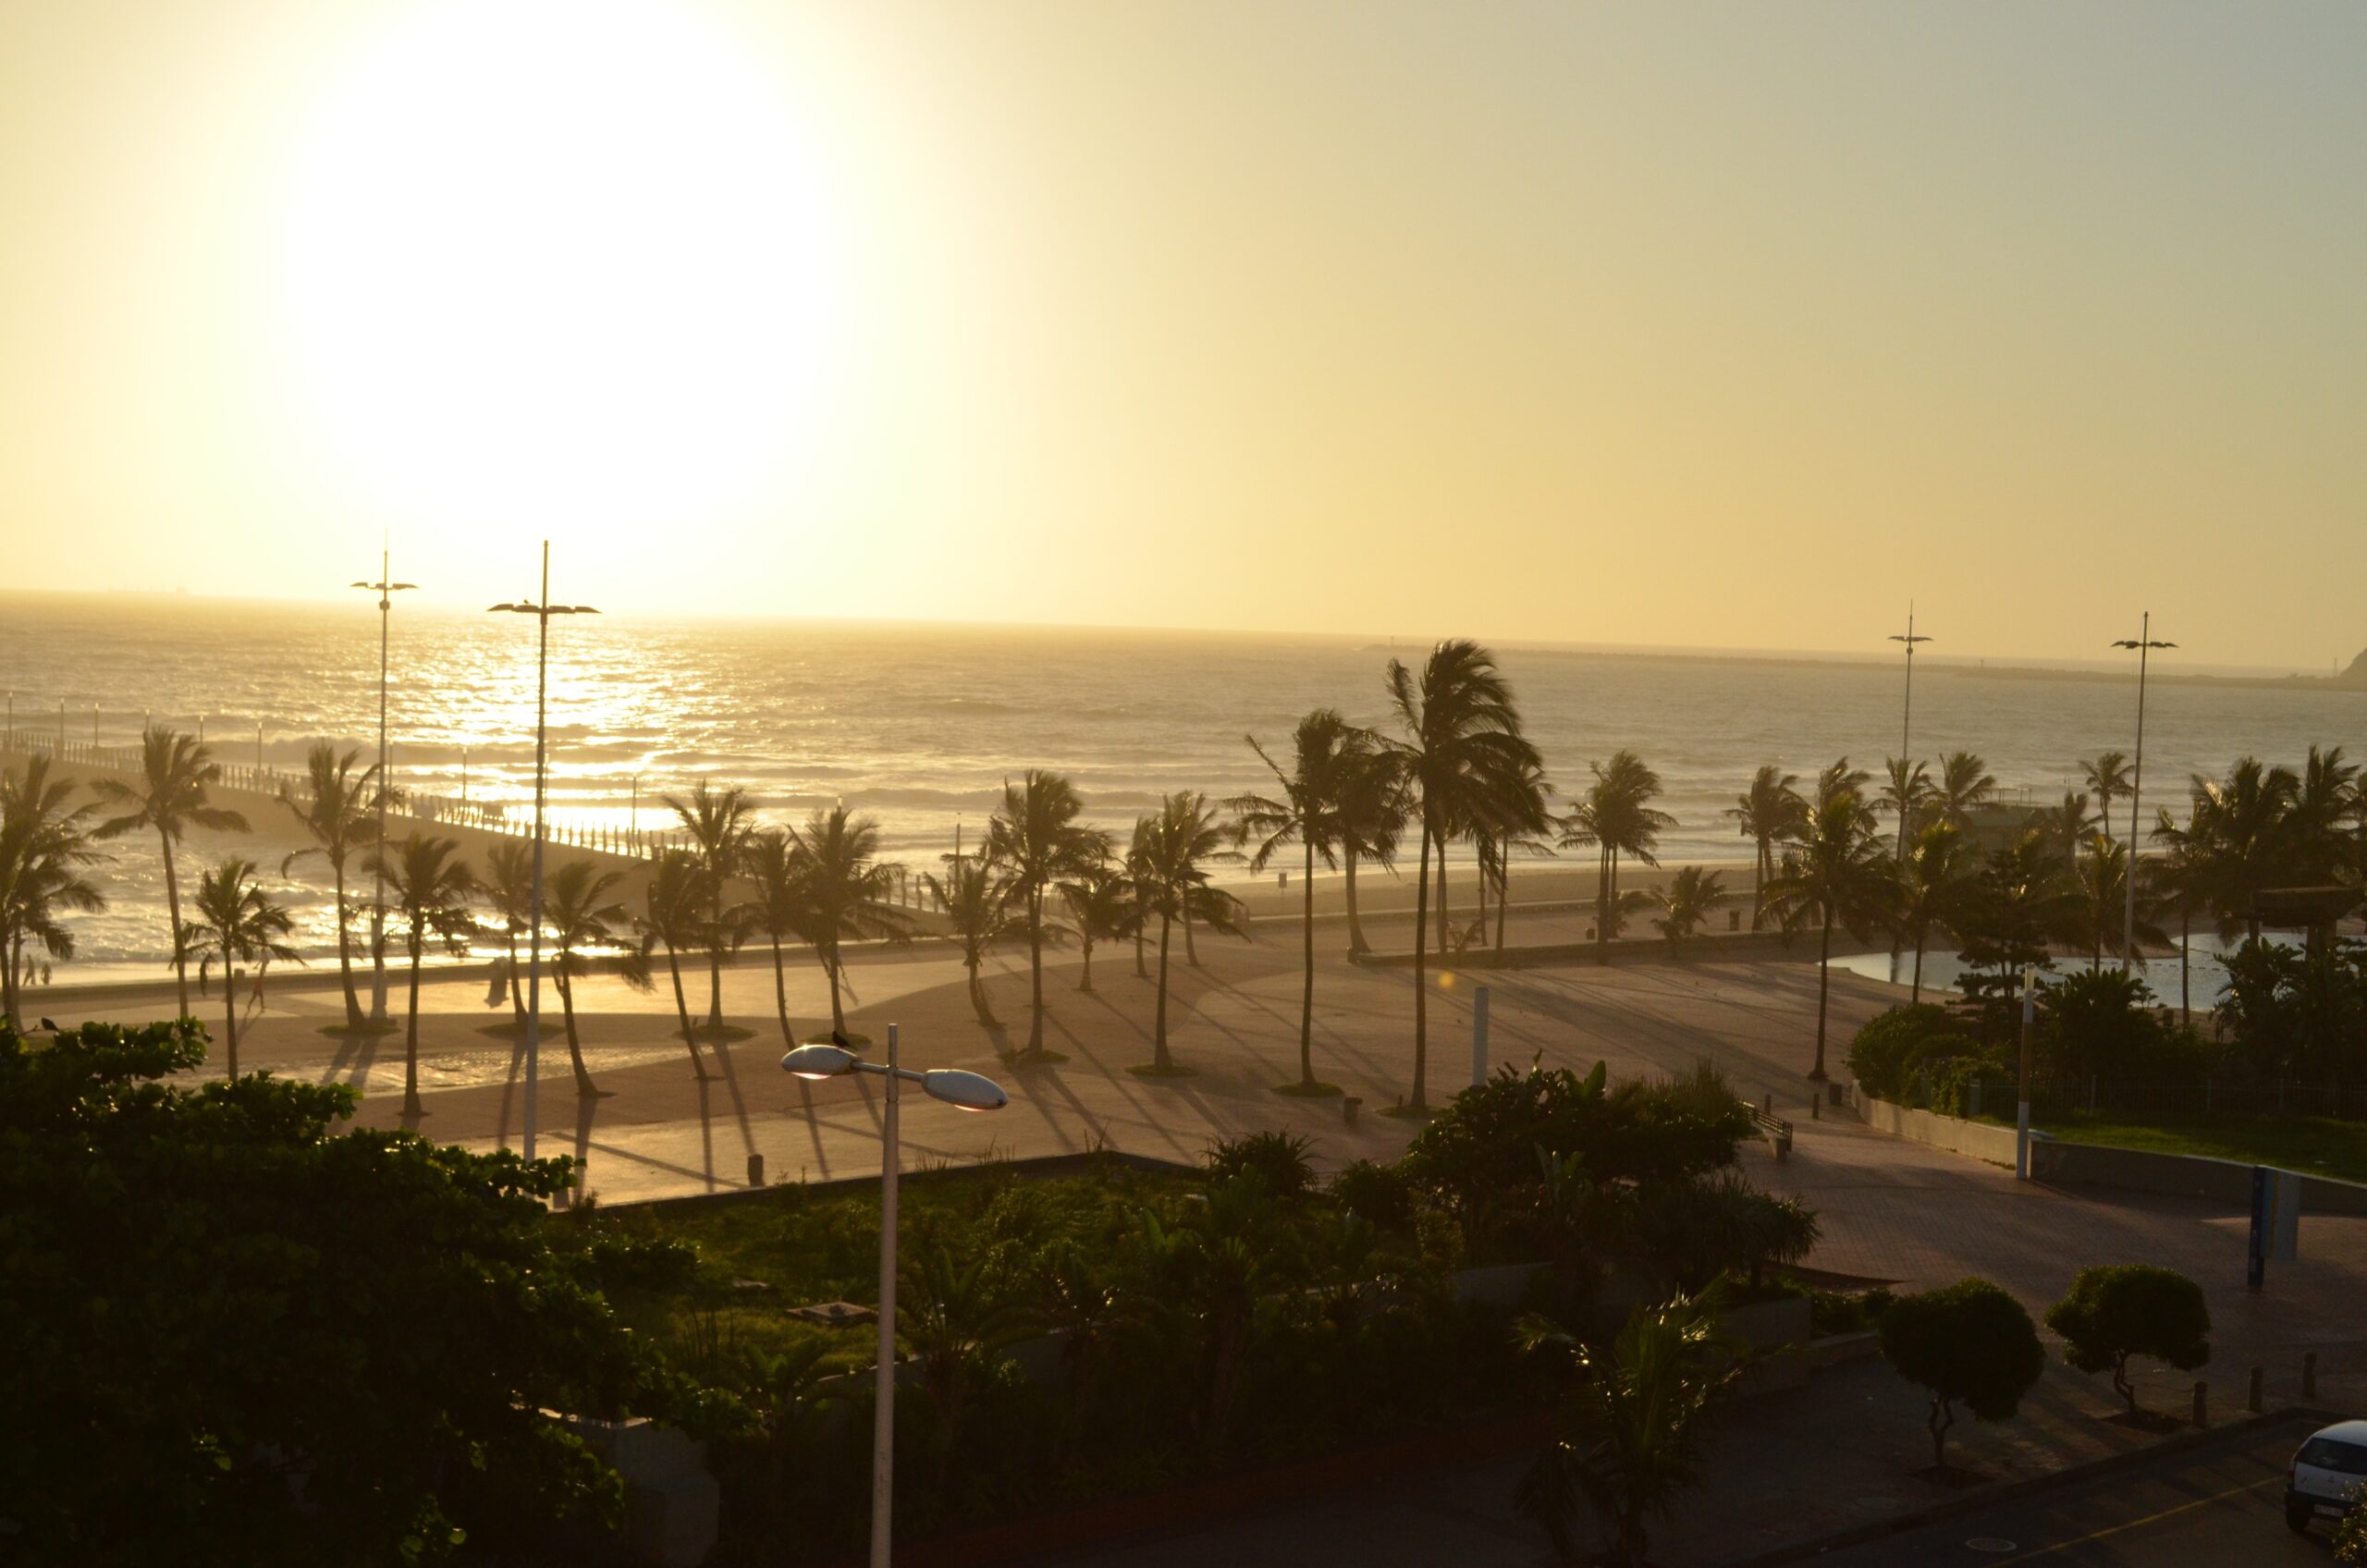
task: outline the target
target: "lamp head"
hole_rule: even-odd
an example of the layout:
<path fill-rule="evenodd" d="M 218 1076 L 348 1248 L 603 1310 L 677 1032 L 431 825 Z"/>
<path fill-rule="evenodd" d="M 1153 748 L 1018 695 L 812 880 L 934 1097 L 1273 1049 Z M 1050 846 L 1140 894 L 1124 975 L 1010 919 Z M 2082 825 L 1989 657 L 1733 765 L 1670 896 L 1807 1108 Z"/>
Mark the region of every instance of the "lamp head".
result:
<path fill-rule="evenodd" d="M 1003 1109 L 1008 1103 L 1008 1096 L 999 1084 L 980 1074 L 963 1070 L 934 1069 L 923 1073 L 923 1088 L 930 1096 L 965 1110 L 987 1111 Z"/>
<path fill-rule="evenodd" d="M 858 1060 L 854 1053 L 834 1045 L 810 1044 L 796 1048 L 784 1055 L 780 1063 L 783 1070 L 801 1079 L 817 1081 L 844 1075 Z"/>

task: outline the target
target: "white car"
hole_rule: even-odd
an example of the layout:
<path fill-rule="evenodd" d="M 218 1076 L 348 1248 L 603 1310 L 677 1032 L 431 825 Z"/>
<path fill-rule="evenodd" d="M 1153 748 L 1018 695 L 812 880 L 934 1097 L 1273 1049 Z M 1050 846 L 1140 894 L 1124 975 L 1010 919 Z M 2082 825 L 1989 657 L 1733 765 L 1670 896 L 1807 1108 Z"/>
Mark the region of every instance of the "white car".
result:
<path fill-rule="evenodd" d="M 2287 1525 L 2297 1533 L 2306 1531 L 2312 1520 L 2321 1513 L 2338 1517 L 2360 1503 L 2362 1483 L 2367 1481 L 2367 1420 L 2349 1420 L 2330 1426 L 2313 1434 L 2299 1449 L 2289 1465 L 2285 1510 Z"/>

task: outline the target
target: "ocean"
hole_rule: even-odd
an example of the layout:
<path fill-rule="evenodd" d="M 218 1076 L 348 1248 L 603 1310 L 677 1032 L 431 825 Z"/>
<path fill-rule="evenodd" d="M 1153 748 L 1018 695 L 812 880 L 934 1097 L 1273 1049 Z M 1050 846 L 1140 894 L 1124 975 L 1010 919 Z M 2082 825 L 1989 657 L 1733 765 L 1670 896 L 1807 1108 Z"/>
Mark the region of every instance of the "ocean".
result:
<path fill-rule="evenodd" d="M 1069 774 L 1095 822 L 1123 830 L 1164 791 L 1189 787 L 1220 796 L 1269 784 L 1243 737 L 1253 733 L 1282 755 L 1297 717 L 1317 704 L 1385 726 L 1387 645 L 1358 639 L 956 626 L 601 617 L 553 622 L 548 708 L 554 818 L 583 824 L 660 821 L 659 797 L 703 777 L 747 786 L 774 818 L 840 802 L 879 819 L 888 854 L 931 867 L 961 830 L 975 843 L 1005 780 L 1034 766 Z M 65 729 L 73 741 L 130 742 L 145 719 L 200 729 L 223 759 L 298 770 L 313 738 L 374 744 L 379 648 L 375 602 L 358 591 L 350 604 L 234 603 L 164 595 L 0 595 L 0 675 L 16 729 Z M 1500 645 L 1499 656 L 1557 786 L 1583 789 L 1590 763 L 1629 747 L 1661 773 L 1677 826 L 1662 837 L 1663 861 L 1735 860 L 1748 851 L 1723 814 L 1761 762 L 1808 775 L 1842 754 L 1874 771 L 1899 747 L 1901 663 Z M 389 712 L 398 782 L 418 790 L 521 805 L 531 800 L 535 670 L 533 619 L 398 603 L 391 621 Z M 2085 756 L 2133 745 L 2135 687 L 2127 681 L 1997 679 L 1926 655 L 1916 666 L 1913 744 L 1919 756 L 1968 748 L 1983 755 L 2011 798 L 2057 801 Z M 2183 807 L 2186 778 L 2247 753 L 2296 762 L 2312 742 L 2367 752 L 2367 692 L 2156 683 L 2149 688 L 2145 746 L 2149 798 Z M 88 961 L 150 960 L 166 949 L 153 847 L 133 839 L 101 875 L 112 909 L 77 924 Z M 319 880 L 300 871 L 288 893 L 314 945 L 331 929 Z M 285 843 L 245 849 L 276 878 Z M 1394 655 L 1417 663 L 1428 644 L 1405 643 Z"/>

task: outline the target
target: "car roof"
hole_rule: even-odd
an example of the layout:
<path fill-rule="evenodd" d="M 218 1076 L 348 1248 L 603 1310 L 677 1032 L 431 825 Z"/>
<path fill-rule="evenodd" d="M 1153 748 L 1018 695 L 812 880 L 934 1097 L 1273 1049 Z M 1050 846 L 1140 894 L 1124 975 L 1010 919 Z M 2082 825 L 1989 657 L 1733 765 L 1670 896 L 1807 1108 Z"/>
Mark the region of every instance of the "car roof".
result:
<path fill-rule="evenodd" d="M 2324 1427 L 2312 1435 L 2312 1439 L 2322 1438 L 2367 1446 L 2367 1419 L 2354 1419 L 2341 1422 Z"/>

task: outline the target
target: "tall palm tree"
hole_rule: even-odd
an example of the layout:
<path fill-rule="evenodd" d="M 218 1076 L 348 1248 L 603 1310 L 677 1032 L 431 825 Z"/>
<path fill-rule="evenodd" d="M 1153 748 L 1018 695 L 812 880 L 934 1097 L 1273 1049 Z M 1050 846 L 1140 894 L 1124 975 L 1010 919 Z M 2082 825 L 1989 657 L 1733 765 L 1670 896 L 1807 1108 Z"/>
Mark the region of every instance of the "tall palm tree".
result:
<path fill-rule="evenodd" d="M 142 732 L 141 768 L 135 781 L 103 778 L 96 786 L 101 802 L 129 809 L 99 824 L 95 837 L 111 839 L 137 829 L 153 829 L 159 836 L 166 878 L 179 1015 L 190 1016 L 185 954 L 180 942 L 182 924 L 175 848 L 190 827 L 243 833 L 249 827 L 241 813 L 208 804 L 208 790 L 221 778 L 210 750 L 192 737 L 159 725 L 150 725 Z"/>
<path fill-rule="evenodd" d="M 348 1030 L 361 1029 L 365 1021 L 352 974 L 351 905 L 347 893 L 348 863 L 374 839 L 378 765 L 360 768 L 360 749 L 339 752 L 330 741 L 319 741 L 308 749 L 305 780 L 300 788 L 282 784 L 277 797 L 313 841 L 311 847 L 287 855 L 280 870 L 284 877 L 298 860 L 315 853 L 325 860 L 332 873 L 337 906 L 338 962 Z"/>
<path fill-rule="evenodd" d="M 2108 839 L 2113 837 L 2113 805 L 2116 799 L 2128 797 L 2132 788 L 2132 770 L 2128 757 L 2118 750 L 2105 750 L 2091 758 L 2079 761 L 2080 783 L 2096 802 L 2101 830 Z"/>
<path fill-rule="evenodd" d="M 1888 914 L 1895 884 L 1890 865 L 1876 839 L 1873 814 L 1850 789 L 1835 790 L 1802 816 L 1794 832 L 1792 849 L 1779 875 L 1767 888 L 1769 909 L 1787 926 L 1812 913 L 1821 925 L 1818 1030 L 1814 1064 L 1808 1077 L 1824 1082 L 1829 997 L 1831 937 L 1837 924 L 1862 939 L 1871 923 Z"/>
<path fill-rule="evenodd" d="M 1312 1071 L 1312 1019 L 1315 976 L 1314 872 L 1318 860 L 1328 868 L 1337 866 L 1342 834 L 1340 818 L 1345 757 L 1370 739 L 1334 709 L 1319 707 L 1305 716 L 1294 729 L 1289 768 L 1280 766 L 1253 735 L 1244 738 L 1275 779 L 1279 794 L 1245 793 L 1227 801 L 1242 843 L 1257 840 L 1248 864 L 1253 872 L 1263 872 L 1276 856 L 1295 844 L 1302 853 L 1303 986 L 1299 1035 L 1300 1088 L 1313 1093 L 1320 1086 Z"/>
<path fill-rule="evenodd" d="M 1564 822 L 1563 847 L 1593 847 L 1598 851 L 1597 952 L 1607 960 L 1608 943 L 1616 935 L 1622 916 L 1617 868 L 1623 854 L 1655 867 L 1658 833 L 1675 825 L 1674 817 L 1650 805 L 1663 791 L 1661 778 L 1632 751 L 1621 749 L 1606 763 L 1592 764 L 1595 779 Z"/>
<path fill-rule="evenodd" d="M 663 797 L 681 826 L 700 869 L 704 906 L 700 943 L 708 954 L 711 986 L 708 1028 L 719 1035 L 725 1028 L 720 996 L 720 973 L 725 958 L 743 941 L 748 928 L 736 909 L 727 903 L 731 880 L 740 874 L 742 861 L 756 827 L 753 803 L 744 789 L 734 785 L 718 789 L 702 778 L 688 796 Z"/>
<path fill-rule="evenodd" d="M 1942 817 L 1962 828 L 1968 825 L 1970 812 L 1978 806 L 1991 802 L 1995 797 L 1997 781 L 1979 754 L 1960 750 L 1943 756 L 1936 805 Z"/>
<path fill-rule="evenodd" d="M 1674 949 L 1694 936 L 1711 913 L 1723 892 L 1720 876 L 1696 864 L 1681 867 L 1667 886 L 1655 896 L 1664 913 L 1654 922 Z"/>
<path fill-rule="evenodd" d="M 1064 776 L 1031 767 L 1017 785 L 1006 783 L 1001 807 L 989 821 L 985 854 L 1008 874 L 1022 908 L 1029 941 L 1031 974 L 1031 1020 L 1025 1057 L 1040 1060 L 1044 1053 L 1043 1036 L 1042 950 L 1046 935 L 1060 930 L 1048 918 L 1048 898 L 1054 886 L 1097 864 L 1109 851 L 1105 837 L 1075 821 L 1083 810 L 1081 798 Z"/>
<path fill-rule="evenodd" d="M 1408 815 L 1408 783 L 1402 753 L 1368 730 L 1360 730 L 1357 741 L 1340 757 L 1340 797 L 1337 814 L 1345 906 L 1352 955 L 1370 950 L 1361 926 L 1356 892 L 1356 870 L 1360 862 L 1392 869 Z"/>
<path fill-rule="evenodd" d="M 591 970 L 586 948 L 623 948 L 620 974 L 636 991 L 654 988 L 645 944 L 632 939 L 632 915 L 614 894 L 626 879 L 624 872 L 599 869 L 594 862 L 580 858 L 568 861 L 547 878 L 544 913 L 555 952 L 553 974 L 560 998 L 571 1067 L 580 1098 L 601 1095 L 584 1064 L 573 1000 L 573 984 Z"/>
<path fill-rule="evenodd" d="M 669 848 L 656 856 L 644 888 L 644 913 L 635 920 L 644 937 L 665 948 L 681 1028 L 696 1077 L 707 1076 L 696 1048 L 696 1035 L 689 1016 L 679 961 L 681 950 L 696 949 L 705 928 L 705 913 L 711 905 L 700 860 L 689 851 Z"/>
<path fill-rule="evenodd" d="M 1168 1045 L 1167 1003 L 1171 931 L 1177 922 L 1196 922 L 1219 934 L 1242 930 L 1240 900 L 1211 884 L 1208 864 L 1225 856 L 1226 831 L 1208 798 L 1189 790 L 1168 795 L 1142 837 L 1148 911 L 1160 921 L 1152 1072 L 1167 1074 L 1176 1071 Z"/>
<path fill-rule="evenodd" d="M 2130 855 L 2128 843 L 2093 832 L 2075 863 L 2075 876 L 2084 904 L 2080 916 L 2091 947 L 2091 973 L 2100 972 L 2104 950 L 2124 951 L 2130 946 L 2126 930 Z M 2140 917 L 2133 929 L 2138 942 L 2162 943 L 2167 940 L 2165 933 Z M 2140 896 L 2144 896 L 2144 883 L 2140 879 Z"/>
<path fill-rule="evenodd" d="M 2067 864 L 2076 862 L 2090 836 L 2099 827 L 2099 819 L 2090 812 L 2088 794 L 2080 791 L 2067 790 L 2059 805 L 2034 813 L 2031 821 L 2049 839 L 2054 850 Z"/>
<path fill-rule="evenodd" d="M 1012 877 L 982 856 L 947 856 L 948 869 L 944 876 L 925 876 L 925 880 L 936 906 L 948 916 L 950 929 L 962 949 L 971 999 L 980 1024 L 992 1030 L 1001 1027 L 985 995 L 980 971 L 986 950 L 996 941 L 1023 927 L 1024 922 L 1013 913 L 1017 896 Z"/>
<path fill-rule="evenodd" d="M 1481 863 L 1479 934 L 1485 937 L 1488 893 L 1492 883 L 1497 902 L 1494 946 L 1500 950 L 1504 947 L 1509 899 L 1509 862 L 1514 851 L 1550 857 L 1555 851 L 1546 835 L 1558 831 L 1559 824 L 1551 812 L 1549 802 L 1553 790 L 1539 759 L 1491 780 L 1494 786 L 1485 800 L 1478 835 Z"/>
<path fill-rule="evenodd" d="M 72 805 L 73 784 L 50 778 L 51 758 L 37 753 L 28 758 L 22 776 L 0 773 L 0 1012 L 12 1026 L 22 1028 L 21 993 L 29 949 L 37 949 L 49 959 L 71 959 L 77 949 L 74 933 L 59 917 L 66 913 L 95 913 L 105 908 L 105 898 L 82 872 L 108 857 L 94 848 L 89 821 L 95 804 Z"/>
<path fill-rule="evenodd" d="M 1741 835 L 1755 841 L 1755 856 L 1751 930 L 1760 930 L 1762 922 L 1766 885 L 1775 874 L 1774 844 L 1790 835 L 1806 804 L 1797 789 L 1798 778 L 1773 765 L 1761 765 L 1755 773 L 1750 786 L 1735 798 L 1736 803 L 1724 814 L 1736 822 Z"/>
<path fill-rule="evenodd" d="M 1971 856 L 1960 828 L 1944 820 L 1924 822 L 1896 866 L 1900 885 L 1895 897 L 1895 928 L 1901 937 L 1912 943 L 1914 955 L 1910 999 L 1919 1002 L 1921 968 L 1925 950 L 1933 929 L 1946 926 L 1960 906 L 1974 875 Z"/>
<path fill-rule="evenodd" d="M 1967 945 L 1962 956 L 1972 968 L 1993 971 L 1988 988 L 1999 995 L 2006 994 L 2023 964 L 2050 967 L 2053 944 L 2085 941 L 2090 907 L 2052 834 L 2035 825 L 1990 855 L 1966 894 L 1954 927 Z"/>
<path fill-rule="evenodd" d="M 2141 886 L 2149 886 L 2157 908 L 2175 910 L 2179 921 L 2180 1011 L 2182 1027 L 2190 1025 L 2190 945 L 2193 915 L 2211 907 L 2211 868 L 2205 849 L 2185 830 L 2177 827 L 2167 807 L 2158 808 L 2152 837 L 2155 843 L 2166 847 L 2140 864 Z"/>
<path fill-rule="evenodd" d="M 1886 759 L 1885 778 L 1881 793 L 1883 806 L 1895 817 L 1896 852 L 1904 855 L 1907 842 L 1919 832 L 1922 818 L 1930 809 L 1937 792 L 1925 764 L 1919 761 L 1895 757 Z"/>
<path fill-rule="evenodd" d="M 484 893 L 488 908 L 499 919 L 506 948 L 505 973 L 516 1026 L 524 1027 L 527 1011 L 518 956 L 518 937 L 531 930 L 533 915 L 533 844 L 528 839 L 504 837 L 487 849 Z"/>
<path fill-rule="evenodd" d="M 479 930 L 471 909 L 479 892 L 479 883 L 465 863 L 457 858 L 458 842 L 413 832 L 383 857 L 374 851 L 363 867 L 383 879 L 391 911 L 403 920 L 409 966 L 404 1115 L 415 1117 L 423 1111 L 417 1086 L 418 1007 L 421 967 L 429 944 L 435 942 L 454 957 L 465 956 L 470 937 Z"/>
<path fill-rule="evenodd" d="M 811 940 L 811 904 L 804 882 L 809 864 L 799 851 L 795 839 L 784 828 L 759 831 L 749 842 L 742 869 L 757 893 L 747 908 L 752 920 L 767 937 L 776 982 L 777 1012 L 785 1043 L 793 1049 L 798 1043 L 789 1015 L 785 979 L 784 940 Z"/>
<path fill-rule="evenodd" d="M 215 870 L 203 872 L 194 902 L 197 915 L 182 930 L 184 950 L 200 959 L 201 989 L 205 986 L 212 965 L 218 961 L 225 971 L 227 1066 L 229 1077 L 239 1077 L 239 1006 L 236 987 L 239 962 L 301 962 L 295 949 L 281 939 L 292 930 L 292 918 L 286 907 L 269 900 L 255 879 L 255 863 L 234 856 L 226 858 Z"/>
<path fill-rule="evenodd" d="M 829 982 L 833 1033 L 845 1034 L 841 992 L 843 967 L 840 944 L 844 938 L 905 941 L 912 931 L 912 919 L 891 902 L 897 866 L 877 859 L 878 826 L 872 816 L 852 816 L 842 805 L 811 814 L 803 831 L 791 830 L 804 863 L 803 880 L 812 940 Z"/>
<path fill-rule="evenodd" d="M 2345 762 L 2343 747 L 2323 748 L 2312 744 L 2298 778 L 2288 813 L 2287 838 L 2289 841 L 2292 875 L 2299 884 L 2335 883 L 2358 858 L 2354 848 L 2346 841 L 2346 821 L 2357 812 L 2359 766 Z"/>
<path fill-rule="evenodd" d="M 1394 744 L 1402 759 L 1413 810 L 1421 827 L 1415 934 L 1415 1056 L 1410 1109 L 1427 1111 L 1427 927 L 1429 861 L 1434 845 L 1442 856 L 1452 825 L 1471 815 L 1470 804 L 1498 780 L 1539 762 L 1535 748 L 1525 739 L 1512 691 L 1490 652 L 1469 640 L 1442 641 L 1434 647 L 1418 676 L 1397 659 L 1389 661 L 1387 681 L 1392 705 L 1404 734 Z"/>
<path fill-rule="evenodd" d="M 1854 766 L 1846 756 L 1842 756 L 1820 771 L 1811 799 L 1814 808 L 1820 809 L 1837 794 L 1846 791 L 1855 796 L 1870 817 L 1871 814 L 1868 787 L 1873 778 L 1867 770 Z"/>
<path fill-rule="evenodd" d="M 2287 767 L 2264 766 L 2257 757 L 2238 758 L 2223 780 L 2194 777 L 2194 804 L 2185 834 L 2190 841 L 2189 852 L 2201 864 L 2201 877 L 2223 939 L 2240 926 L 2256 941 L 2262 927 L 2252 901 L 2259 891 L 2286 883 L 2294 863 L 2290 816 L 2302 784 L 2300 777 Z"/>
<path fill-rule="evenodd" d="M 1135 880 L 1120 866 L 1106 861 L 1060 884 L 1060 890 L 1080 940 L 1083 962 L 1078 989 L 1088 994 L 1093 992 L 1092 973 L 1093 954 L 1098 941 L 1121 940 L 1134 933 L 1139 922 L 1139 901 Z"/>

